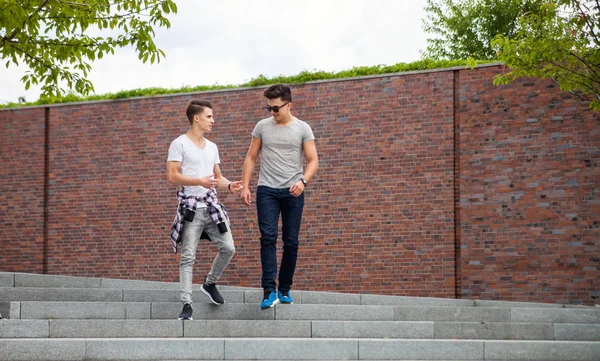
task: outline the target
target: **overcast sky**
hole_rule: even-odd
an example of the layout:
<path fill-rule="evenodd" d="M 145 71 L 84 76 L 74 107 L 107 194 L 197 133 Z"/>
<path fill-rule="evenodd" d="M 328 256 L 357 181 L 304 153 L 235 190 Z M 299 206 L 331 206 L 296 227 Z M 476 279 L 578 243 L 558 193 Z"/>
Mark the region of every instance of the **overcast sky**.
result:
<path fill-rule="evenodd" d="M 258 76 L 294 75 L 304 70 L 342 71 L 357 66 L 387 65 L 418 60 L 426 45 L 422 24 L 426 0 L 228 0 L 214 1 L 192 0 L 176 0 L 178 14 L 170 16 L 171 28 L 157 30 L 155 42 L 167 55 L 159 64 L 142 64 L 132 49 L 119 49 L 115 54 L 93 63 L 90 78 L 97 94 L 112 93 L 124 90 L 153 87 L 176 88 L 184 86 L 240 84 Z M 0 65 L 0 102 L 15 102 L 23 95 L 28 102 L 39 99 L 39 87 L 26 91 L 20 80 L 27 68 L 11 66 L 7 69 Z"/>

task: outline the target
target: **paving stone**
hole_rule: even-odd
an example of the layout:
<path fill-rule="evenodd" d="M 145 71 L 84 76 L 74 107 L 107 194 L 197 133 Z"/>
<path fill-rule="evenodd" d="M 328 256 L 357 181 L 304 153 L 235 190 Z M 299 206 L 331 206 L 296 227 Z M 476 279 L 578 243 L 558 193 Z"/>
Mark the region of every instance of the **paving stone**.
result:
<path fill-rule="evenodd" d="M 434 334 L 436 339 L 488 339 L 509 340 L 513 339 L 518 340 L 554 340 L 554 328 L 552 324 L 511 323 L 501 322 L 434 322 Z"/>
<path fill-rule="evenodd" d="M 0 272 L 0 287 L 14 287 L 14 274 L 12 273 L 4 272 Z"/>
<path fill-rule="evenodd" d="M 454 321 L 477 322 L 510 322 L 510 309 L 505 308 L 461 307 L 414 307 L 394 306 L 395 320 L 400 321 Z"/>
<path fill-rule="evenodd" d="M 27 287 L 10 287 L 8 288 L 0 288 L 0 296 L 3 301 L 82 301 L 105 302 L 121 302 L 123 299 L 123 291 L 114 289 L 75 288 L 60 288 L 38 287 L 33 288 Z"/>
<path fill-rule="evenodd" d="M 554 325 L 555 339 L 558 340 L 587 341 L 600 341 L 600 324 L 564 324 L 558 323 Z"/>
<path fill-rule="evenodd" d="M 271 337 L 300 337 L 311 338 L 311 321 L 286 321 L 264 320 L 195 320 L 190 322 L 185 321 L 185 326 L 184 337 L 239 337 L 248 338 Z"/>
<path fill-rule="evenodd" d="M 63 319 L 59 320 L 50 320 L 50 337 L 55 338 L 135 338 L 146 337 L 150 338 L 154 337 L 161 338 L 169 337 L 171 338 L 183 336 L 183 323 L 178 320 L 100 320 L 72 320 Z"/>
<path fill-rule="evenodd" d="M 536 309 L 528 308 L 513 308 L 511 311 L 511 321 L 514 322 L 539 323 L 600 323 L 600 308 L 563 308 L 559 309 L 547 308 Z"/>
<path fill-rule="evenodd" d="M 274 320 L 274 309 L 265 310 L 261 310 L 258 305 L 250 304 L 233 304 L 215 305 L 211 303 L 192 303 L 194 320 L 209 319 L 240 320 Z M 179 315 L 182 309 L 181 303 L 168 303 L 154 302 L 152 305 L 152 319 L 176 319 Z"/>
<path fill-rule="evenodd" d="M 15 287 L 39 287 L 62 288 L 84 288 L 88 287 L 93 288 L 100 288 L 101 284 L 101 278 L 76 277 L 74 276 L 50 275 L 31 274 L 19 273 L 15 273 Z"/>
<path fill-rule="evenodd" d="M 49 321 L 45 320 L 31 320 L 9 319 L 0 319 L 0 338 L 49 338 Z"/>
<path fill-rule="evenodd" d="M 507 341 L 491 340 L 485 342 L 485 360 L 521 360 L 552 361 L 585 361 L 600 360 L 600 343 L 596 342 L 579 342 L 557 341 Z"/>
<path fill-rule="evenodd" d="M 116 319 L 133 318 L 150 319 L 150 303 L 130 303 L 108 302 L 48 302 L 29 301 L 25 302 L 21 302 L 21 319 Z"/>
<path fill-rule="evenodd" d="M 356 305 L 361 305 L 361 296 L 357 294 L 339 293 L 302 291 L 300 294 L 301 296 L 301 304 L 333 304 Z"/>
<path fill-rule="evenodd" d="M 74 339 L 64 340 L 57 342 L 53 339 L 37 339 L 25 338 L 23 339 L 0 339 L 0 360 L 7 361 L 42 361 L 46 360 L 59 361 L 84 360 L 86 356 L 86 341 Z"/>
<path fill-rule="evenodd" d="M 501 301 L 489 300 L 475 300 L 474 302 L 476 307 L 497 307 L 520 308 L 563 308 L 564 305 L 558 304 L 543 303 L 527 302 Z"/>
<path fill-rule="evenodd" d="M 365 360 L 467 360 L 484 360 L 484 354 L 483 341 L 449 340 L 371 340 L 361 339 L 359 342 L 359 349 L 360 359 Z"/>
<path fill-rule="evenodd" d="M 0 315 L 2 315 L 3 319 L 20 319 L 21 317 L 21 303 L 16 301 L 2 302 L 0 300 Z"/>
<path fill-rule="evenodd" d="M 165 290 L 159 289 L 151 290 L 146 289 L 132 290 L 126 289 L 122 291 L 123 293 L 123 302 L 180 302 L 180 294 L 179 290 Z M 244 303 L 244 291 L 240 290 L 220 289 L 220 292 L 225 300 L 226 303 Z M 207 299 L 206 297 L 199 289 L 192 292 L 193 299 L 196 299 L 200 302 Z"/>
<path fill-rule="evenodd" d="M 361 304 L 366 305 L 388 305 L 395 306 L 393 305 L 402 306 L 433 306 L 442 307 L 446 306 L 457 307 L 470 307 L 474 306 L 474 301 L 463 299 L 458 300 L 454 299 L 436 298 L 418 297 L 388 296 L 376 295 L 360 295 L 361 299 Z"/>
<path fill-rule="evenodd" d="M 313 337 L 330 338 L 409 338 L 414 339 L 433 338 L 434 335 L 433 322 L 405 322 L 389 321 L 385 322 L 377 321 L 312 321 Z"/>
<path fill-rule="evenodd" d="M 349 305 L 318 305 L 302 304 L 300 305 L 277 305 L 275 314 L 277 320 L 367 320 L 374 321 L 372 320 L 390 321 L 394 321 L 394 311 L 393 307 L 387 306 L 371 306 Z"/>
<path fill-rule="evenodd" d="M 251 359 L 254 360 L 270 360 L 277 357 L 277 355 L 285 355 L 294 360 L 358 360 L 358 340 L 322 339 L 251 339 L 225 339 L 225 355 L 227 360 Z"/>
<path fill-rule="evenodd" d="M 194 359 L 221 360 L 225 359 L 224 348 L 224 339 L 187 339 L 183 338 L 175 339 L 148 339 L 140 338 L 138 339 L 116 339 L 108 340 L 104 339 L 86 340 L 86 357 L 90 360 L 184 360 Z"/>

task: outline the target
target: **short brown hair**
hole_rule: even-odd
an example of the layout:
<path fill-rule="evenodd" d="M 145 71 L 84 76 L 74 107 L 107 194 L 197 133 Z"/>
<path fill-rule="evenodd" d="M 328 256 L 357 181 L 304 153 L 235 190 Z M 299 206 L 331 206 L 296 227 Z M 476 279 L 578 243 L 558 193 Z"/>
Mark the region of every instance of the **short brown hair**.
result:
<path fill-rule="evenodd" d="M 267 99 L 273 99 L 280 98 L 284 101 L 292 102 L 292 95 L 290 87 L 286 85 L 282 84 L 275 84 L 266 89 L 263 94 Z"/>
<path fill-rule="evenodd" d="M 204 108 L 208 108 L 212 109 L 212 104 L 208 100 L 202 99 L 194 99 L 189 102 L 188 105 L 186 112 L 187 117 L 191 125 L 193 122 L 193 117 L 198 114 L 202 112 Z"/>

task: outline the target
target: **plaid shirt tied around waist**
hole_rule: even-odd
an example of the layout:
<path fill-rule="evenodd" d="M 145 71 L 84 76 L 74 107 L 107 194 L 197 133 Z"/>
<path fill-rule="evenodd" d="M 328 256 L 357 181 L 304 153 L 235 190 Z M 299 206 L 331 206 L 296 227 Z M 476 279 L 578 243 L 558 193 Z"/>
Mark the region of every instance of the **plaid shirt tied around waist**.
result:
<path fill-rule="evenodd" d="M 177 191 L 178 205 L 176 215 L 171 230 L 171 240 L 174 253 L 177 253 L 177 250 L 184 223 L 184 208 L 190 209 L 195 211 L 200 203 L 205 204 L 208 212 L 216 225 L 229 219 L 224 205 L 219 202 L 216 189 L 210 189 L 208 192 L 201 196 L 189 196 L 184 194 L 182 186 L 181 189 Z"/>

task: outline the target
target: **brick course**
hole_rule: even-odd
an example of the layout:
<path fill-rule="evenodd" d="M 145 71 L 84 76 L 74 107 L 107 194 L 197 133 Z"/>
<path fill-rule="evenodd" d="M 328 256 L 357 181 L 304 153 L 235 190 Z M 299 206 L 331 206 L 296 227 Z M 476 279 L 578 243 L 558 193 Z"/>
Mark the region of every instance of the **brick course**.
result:
<path fill-rule="evenodd" d="M 575 98 L 558 91 L 550 81 L 545 82 L 526 80 L 514 85 L 498 87 L 480 80 L 491 78 L 501 70 L 488 67 L 477 72 L 478 77 L 460 78 L 462 100 L 460 110 L 460 196 L 462 297 L 527 301 L 549 301 L 561 303 L 596 303 L 600 296 L 599 272 L 600 206 L 598 195 L 598 183 L 600 152 L 600 116 L 587 111 Z"/>
<path fill-rule="evenodd" d="M 320 171 L 308 187 L 295 287 L 299 289 L 434 297 L 488 299 L 593 304 L 600 296 L 599 200 L 596 179 L 599 175 L 600 119 L 576 98 L 558 90 L 551 82 L 527 80 L 500 87 L 492 85 L 493 76 L 503 70 L 498 65 L 468 70 L 444 70 L 310 83 L 293 87 L 293 113 L 312 125 L 320 158 Z M 176 188 L 166 181 L 166 152 L 171 141 L 189 128 L 184 113 L 188 100 L 202 96 L 214 102 L 217 123 L 208 138 L 218 143 L 224 176 L 238 180 L 255 122 L 266 116 L 261 88 L 242 89 L 47 107 L 49 128 L 45 129 L 45 107 L 0 110 L 2 166 L 1 201 L 0 270 L 88 276 L 178 281 L 178 255 L 172 255 L 168 232 L 174 215 Z M 220 283 L 256 287 L 260 286 L 260 259 L 255 207 L 243 207 L 235 196 L 222 194 L 222 199 L 230 213 L 237 252 Z M 205 243 L 199 247 L 194 281 L 201 282 L 215 254 L 214 247 Z M 44 236 L 44 185 L 47 180 L 48 212 Z M 48 138 L 48 173 L 45 177 L 45 133 Z"/>
<path fill-rule="evenodd" d="M 44 214 L 45 134 L 45 110 L 41 108 L 0 111 L 0 155 L 2 162 L 0 166 L 2 177 L 0 183 L 0 270 L 9 270 L 19 272 L 44 273 Z"/>

